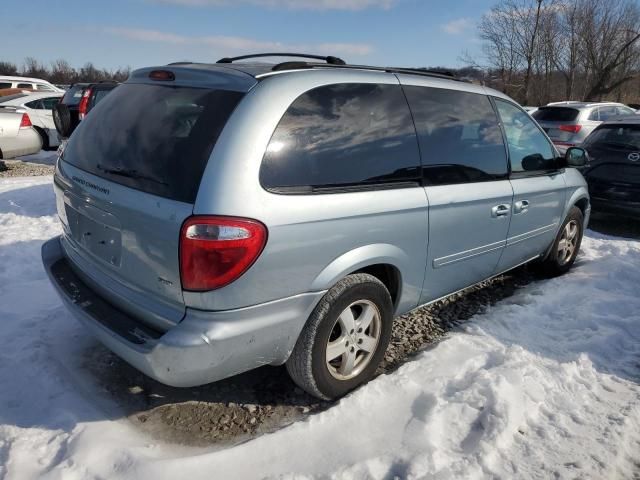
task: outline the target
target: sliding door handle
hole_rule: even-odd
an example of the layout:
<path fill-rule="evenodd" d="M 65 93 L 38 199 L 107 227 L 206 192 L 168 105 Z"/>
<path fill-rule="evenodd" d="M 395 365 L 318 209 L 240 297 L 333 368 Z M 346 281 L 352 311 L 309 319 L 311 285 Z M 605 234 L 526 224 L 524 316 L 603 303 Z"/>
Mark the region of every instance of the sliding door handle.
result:
<path fill-rule="evenodd" d="M 491 211 L 492 213 L 492 217 L 495 217 L 508 216 L 510 212 L 510 205 L 506 204 L 501 204 L 493 207 Z"/>
<path fill-rule="evenodd" d="M 514 214 L 523 213 L 527 211 L 529 207 L 529 201 L 527 200 L 523 200 L 515 202 L 514 207 Z"/>

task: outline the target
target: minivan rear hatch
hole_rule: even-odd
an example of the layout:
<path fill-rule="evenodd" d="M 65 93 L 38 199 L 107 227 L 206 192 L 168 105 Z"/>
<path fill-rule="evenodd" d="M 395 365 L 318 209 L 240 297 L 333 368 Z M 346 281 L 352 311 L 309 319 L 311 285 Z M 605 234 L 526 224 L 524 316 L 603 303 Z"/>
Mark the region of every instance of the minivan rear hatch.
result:
<path fill-rule="evenodd" d="M 178 68 L 172 75 L 173 80 L 165 82 L 141 81 L 120 85 L 95 107 L 73 134 L 63 152 L 56 174 L 56 189 L 58 208 L 67 242 L 79 260 L 75 265 L 100 290 L 112 284 L 108 299 L 118 307 L 157 328 L 164 329 L 181 320 L 185 311 L 179 271 L 179 236 L 181 225 L 191 214 L 203 173 L 218 136 L 244 93 L 245 85 L 240 83 L 237 91 L 223 73 L 211 74 L 213 86 L 179 83 L 180 73 Z M 215 86 L 216 80 L 225 88 Z"/>

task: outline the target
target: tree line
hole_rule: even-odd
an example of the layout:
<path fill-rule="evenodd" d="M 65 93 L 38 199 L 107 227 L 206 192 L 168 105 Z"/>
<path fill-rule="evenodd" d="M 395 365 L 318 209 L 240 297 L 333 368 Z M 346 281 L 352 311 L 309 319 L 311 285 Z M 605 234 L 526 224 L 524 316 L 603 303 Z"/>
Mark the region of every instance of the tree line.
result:
<path fill-rule="evenodd" d="M 466 74 L 502 91 L 525 105 L 543 105 L 551 101 L 568 100 L 600 101 L 607 100 L 640 104 L 640 3 L 635 0 L 500 0 L 480 20 L 478 31 L 483 47 L 485 62 L 479 62 L 466 53 L 462 58 L 469 66 L 466 70 Z"/>
<path fill-rule="evenodd" d="M 15 63 L 4 61 L 0 61 L 0 75 L 21 76 L 38 78 L 46 80 L 54 84 L 68 85 L 73 83 L 82 82 L 116 81 L 121 82 L 127 79 L 131 71 L 130 67 L 114 69 L 102 69 L 95 67 L 93 63 L 88 62 L 79 68 L 74 68 L 65 59 L 60 59 L 53 61 L 48 66 L 32 57 L 27 57 L 19 68 Z"/>

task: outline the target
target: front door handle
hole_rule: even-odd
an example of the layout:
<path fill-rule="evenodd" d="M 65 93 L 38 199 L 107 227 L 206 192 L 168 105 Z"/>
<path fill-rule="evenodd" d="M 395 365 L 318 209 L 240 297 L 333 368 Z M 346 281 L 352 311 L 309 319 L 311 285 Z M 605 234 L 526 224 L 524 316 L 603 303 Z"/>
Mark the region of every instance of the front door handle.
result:
<path fill-rule="evenodd" d="M 514 214 L 516 214 L 523 213 L 527 211 L 529 207 L 529 201 L 527 200 L 522 200 L 514 203 Z"/>
<path fill-rule="evenodd" d="M 491 211 L 492 213 L 492 217 L 495 217 L 508 216 L 510 212 L 510 205 L 506 204 L 499 204 L 501 205 L 494 206 Z"/>

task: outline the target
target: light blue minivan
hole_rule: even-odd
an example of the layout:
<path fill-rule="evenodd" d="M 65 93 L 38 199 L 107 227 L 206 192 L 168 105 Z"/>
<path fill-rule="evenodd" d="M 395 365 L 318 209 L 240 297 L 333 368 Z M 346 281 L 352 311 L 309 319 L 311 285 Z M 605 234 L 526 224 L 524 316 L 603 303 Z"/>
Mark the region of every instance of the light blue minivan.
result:
<path fill-rule="evenodd" d="M 389 342 L 394 317 L 533 260 L 549 274 L 564 274 L 574 263 L 591 208 L 585 180 L 575 168 L 587 161 L 585 152 L 574 147 L 561 159 L 546 135 L 523 109 L 502 93 L 430 71 L 348 65 L 338 58 L 306 56 L 279 64 L 246 61 L 251 55 L 210 64 L 181 63 L 137 70 L 100 103 L 76 130 L 57 160 L 54 185 L 63 234 L 42 246 L 43 261 L 52 282 L 71 312 L 103 343 L 133 366 L 164 384 L 183 387 L 205 384 L 263 365 L 285 365 L 297 385 L 322 399 L 337 398 L 372 378 Z"/>

